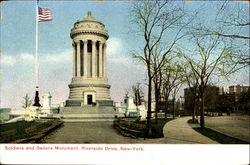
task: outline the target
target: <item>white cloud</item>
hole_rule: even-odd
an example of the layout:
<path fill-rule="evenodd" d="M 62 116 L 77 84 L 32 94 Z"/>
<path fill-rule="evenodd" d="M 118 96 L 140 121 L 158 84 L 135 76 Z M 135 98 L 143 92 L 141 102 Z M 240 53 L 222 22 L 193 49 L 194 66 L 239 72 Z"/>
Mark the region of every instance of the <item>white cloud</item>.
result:
<path fill-rule="evenodd" d="M 113 57 L 119 55 L 121 52 L 122 54 L 123 45 L 122 40 L 119 38 L 110 38 L 107 42 L 107 52 L 106 52 L 108 57 Z"/>
<path fill-rule="evenodd" d="M 122 40 L 122 39 L 115 37 L 114 38 L 110 38 L 107 42 L 107 51 L 108 63 L 111 64 L 116 64 L 124 66 L 126 68 L 131 68 L 135 69 L 139 71 L 144 71 L 145 69 L 142 63 L 141 62 L 137 63 L 135 61 L 128 53 L 127 50 L 124 49 L 125 45 Z"/>
<path fill-rule="evenodd" d="M 115 58 L 111 58 L 108 60 L 112 63 L 119 64 L 129 65 L 133 62 L 130 58 L 124 57 L 117 57 Z"/>
<path fill-rule="evenodd" d="M 2 83 L 2 96 L 4 96 L 2 102 L 2 106 L 8 107 L 17 108 L 21 107 L 22 99 L 25 94 L 28 93 L 34 98 L 34 88 L 35 84 L 34 82 L 35 78 L 34 71 L 34 54 L 24 53 L 20 53 L 10 56 L 5 56 L 2 60 L 3 63 L 8 65 L 3 71 L 3 77 L 4 83 Z M 53 96 L 53 103 L 59 103 L 67 99 L 68 95 L 68 85 L 70 80 L 72 76 L 72 50 L 65 50 L 60 53 L 46 54 L 39 54 L 39 61 L 40 65 L 39 76 L 40 91 L 41 95 L 46 91 L 50 91 Z M 13 99 L 16 104 L 13 106 Z M 16 88 L 19 87 L 19 90 Z M 12 65 L 12 67 L 9 66 Z"/>
<path fill-rule="evenodd" d="M 53 54 L 41 56 L 41 62 L 47 62 L 45 63 L 52 62 L 68 62 L 72 60 L 72 50 L 66 50 L 64 51 L 59 54 Z"/>
<path fill-rule="evenodd" d="M 2 64 L 7 66 L 12 67 L 19 61 L 19 64 L 25 65 L 27 64 L 34 63 L 35 57 L 33 54 L 25 53 L 19 53 L 21 54 L 17 54 L 14 56 L 5 55 L 0 58 L 2 58 L 1 61 Z M 62 52 L 57 54 L 40 54 L 39 57 L 39 62 L 42 63 L 54 63 L 56 62 L 67 63 L 72 60 L 72 55 L 71 57 L 72 51 L 70 50 L 66 50 Z"/>
<path fill-rule="evenodd" d="M 1 59 L 1 63 L 4 65 L 9 66 L 13 66 L 16 62 L 16 58 L 12 56 L 2 56 Z"/>
<path fill-rule="evenodd" d="M 53 96 L 52 101 L 54 103 L 59 103 L 67 99 L 69 90 L 68 85 L 72 77 L 72 64 L 73 60 L 72 53 L 73 53 L 71 49 L 65 50 L 59 53 L 43 54 L 39 54 L 40 65 L 39 78 L 41 94 L 45 91 L 50 91 Z M 132 57 L 128 56 L 121 56 L 127 53 L 122 50 L 122 42 L 118 39 L 113 39 L 111 45 L 112 49 L 111 51 L 113 54 L 107 58 L 108 66 L 107 65 L 108 70 L 107 73 L 109 76 L 109 82 L 112 86 L 111 93 L 113 99 L 117 100 L 116 98 L 122 98 L 124 89 L 144 79 L 144 71 L 145 73 L 144 65 L 140 62 L 137 63 Z M 12 71 L 10 68 L 6 69 L 5 76 L 5 81 L 14 82 L 16 83 L 5 83 L 3 87 L 4 88 L 3 95 L 5 98 L 3 101 L 4 105 L 8 107 L 13 107 L 12 100 L 18 103 L 18 108 L 21 104 L 22 98 L 26 93 L 30 93 L 33 97 L 34 77 L 34 67 L 29 64 L 34 63 L 34 54 L 25 53 L 21 53 L 14 56 L 6 56 L 9 64 L 13 65 Z M 16 86 L 21 86 L 22 90 L 16 91 Z M 13 98 L 13 93 L 15 93 L 15 98 Z"/>
<path fill-rule="evenodd" d="M 144 65 L 140 62 L 139 63 L 134 61 L 133 58 L 127 57 L 115 57 L 108 59 L 109 61 L 109 63 L 111 63 L 119 65 L 123 65 L 125 67 L 129 68 L 133 68 L 139 71 L 145 71 L 145 69 Z"/>
<path fill-rule="evenodd" d="M 34 55 L 26 53 L 21 53 L 20 56 L 17 56 L 21 58 L 21 60 L 23 60 L 25 62 L 33 62 L 34 60 Z"/>

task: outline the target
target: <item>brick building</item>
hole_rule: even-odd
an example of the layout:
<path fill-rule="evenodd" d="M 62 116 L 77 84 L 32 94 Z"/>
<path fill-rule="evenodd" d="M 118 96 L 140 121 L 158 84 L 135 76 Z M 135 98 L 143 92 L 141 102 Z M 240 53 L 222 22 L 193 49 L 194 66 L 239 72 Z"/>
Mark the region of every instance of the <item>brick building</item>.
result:
<path fill-rule="evenodd" d="M 249 90 L 249 86 L 233 85 L 235 86 L 229 86 L 229 94 L 234 94 L 235 96 L 235 102 L 238 102 L 240 97 L 243 92 L 247 92 Z"/>
<path fill-rule="evenodd" d="M 204 110 L 207 111 L 215 111 L 217 107 L 219 98 L 220 88 L 215 86 L 207 86 L 204 93 Z M 186 114 L 192 114 L 194 108 L 196 105 L 196 112 L 198 112 L 201 105 L 201 100 L 198 99 L 197 94 L 195 96 L 194 88 L 190 87 L 192 88 L 185 88 L 184 91 L 184 109 Z"/>

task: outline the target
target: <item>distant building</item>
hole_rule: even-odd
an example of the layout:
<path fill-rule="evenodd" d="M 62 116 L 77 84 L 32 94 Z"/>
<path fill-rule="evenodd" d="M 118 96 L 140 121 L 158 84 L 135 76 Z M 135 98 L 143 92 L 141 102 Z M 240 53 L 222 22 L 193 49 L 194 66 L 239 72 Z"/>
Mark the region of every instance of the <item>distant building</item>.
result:
<path fill-rule="evenodd" d="M 199 108 L 201 104 L 201 100 L 198 99 L 198 94 L 195 92 L 193 87 L 189 88 L 185 88 L 184 91 L 184 109 L 186 114 L 192 114 L 195 107 L 196 105 L 196 113 L 199 112 Z M 216 111 L 216 110 L 218 103 L 219 92 L 220 93 L 219 87 L 215 86 L 207 86 L 204 93 L 204 108 L 205 112 L 212 111 Z"/>
<path fill-rule="evenodd" d="M 235 102 L 239 102 L 238 101 L 240 97 L 243 92 L 247 92 L 249 90 L 249 86 L 234 85 L 233 86 L 229 86 L 229 94 L 234 94 L 235 96 Z"/>
<path fill-rule="evenodd" d="M 217 107 L 219 111 L 224 112 L 228 112 L 229 110 L 233 110 L 233 108 L 235 105 L 235 94 L 225 93 L 221 95 L 219 95 L 218 99 L 218 103 Z"/>
<path fill-rule="evenodd" d="M 226 87 L 219 87 L 219 95 L 222 95 L 228 93 L 228 88 Z"/>
<path fill-rule="evenodd" d="M 229 88 L 212 86 L 208 86 L 205 90 L 204 97 L 204 109 L 206 113 L 211 112 L 226 112 L 234 110 L 245 110 L 250 109 L 249 86 L 245 86 L 236 85 L 232 86 L 229 86 Z M 201 106 L 201 102 L 198 97 L 198 95 L 194 93 L 194 88 L 187 88 L 185 89 L 184 90 L 184 98 L 185 100 L 184 105 L 184 109 L 186 114 L 192 114 L 194 108 L 196 108 L 196 113 L 199 113 L 199 107 Z"/>
<path fill-rule="evenodd" d="M 185 88 L 184 91 L 184 109 L 186 114 L 192 114 L 195 104 L 195 92 L 193 87 L 189 88 Z"/>

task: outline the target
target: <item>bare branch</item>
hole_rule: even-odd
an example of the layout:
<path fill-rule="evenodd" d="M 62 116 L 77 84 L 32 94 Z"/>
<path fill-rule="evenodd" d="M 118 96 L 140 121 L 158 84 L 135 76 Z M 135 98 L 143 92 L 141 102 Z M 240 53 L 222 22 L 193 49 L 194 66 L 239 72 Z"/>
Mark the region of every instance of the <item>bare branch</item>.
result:
<path fill-rule="evenodd" d="M 248 36 L 243 36 L 231 34 L 224 34 L 217 32 L 213 32 L 207 35 L 215 35 L 224 37 L 231 38 L 236 39 L 234 38 L 243 39 L 250 39 L 250 37 Z"/>

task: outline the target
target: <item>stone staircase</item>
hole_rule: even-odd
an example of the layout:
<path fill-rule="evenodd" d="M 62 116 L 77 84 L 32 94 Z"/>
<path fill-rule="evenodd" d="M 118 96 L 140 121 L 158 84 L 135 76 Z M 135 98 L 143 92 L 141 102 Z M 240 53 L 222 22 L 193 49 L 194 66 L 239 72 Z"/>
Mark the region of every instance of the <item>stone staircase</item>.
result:
<path fill-rule="evenodd" d="M 84 106 L 82 107 L 64 107 L 60 108 L 60 110 L 58 114 L 53 114 L 53 117 L 61 118 L 63 121 L 68 122 L 80 122 L 99 121 L 113 121 L 115 117 L 116 116 L 120 116 L 122 115 L 114 111 L 114 108 L 111 106 L 100 106 L 102 107 L 94 106 Z"/>
<path fill-rule="evenodd" d="M 103 114 L 115 113 L 114 108 L 111 106 L 105 106 L 107 107 L 103 106 L 99 107 L 98 106 L 84 105 L 86 106 L 78 107 L 64 107 L 60 108 L 60 109 L 59 113 L 62 114 L 101 114 L 105 113 Z"/>

